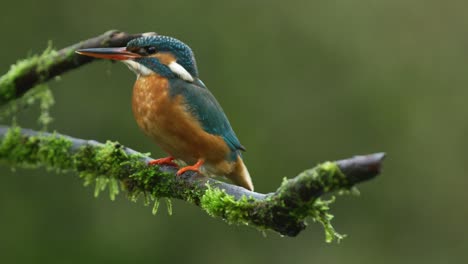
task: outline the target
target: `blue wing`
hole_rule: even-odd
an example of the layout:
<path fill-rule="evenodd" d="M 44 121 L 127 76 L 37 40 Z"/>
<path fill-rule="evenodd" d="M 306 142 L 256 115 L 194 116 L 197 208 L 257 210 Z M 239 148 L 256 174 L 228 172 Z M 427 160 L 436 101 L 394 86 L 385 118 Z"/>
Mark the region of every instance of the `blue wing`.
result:
<path fill-rule="evenodd" d="M 241 144 L 231 126 L 223 110 L 215 98 L 202 82 L 198 80 L 194 84 L 177 79 L 171 80 L 170 89 L 171 96 L 182 94 L 187 102 L 189 109 L 198 119 L 207 133 L 221 136 L 227 144 L 233 153 L 237 153 L 240 150 L 245 151 L 245 148 Z"/>

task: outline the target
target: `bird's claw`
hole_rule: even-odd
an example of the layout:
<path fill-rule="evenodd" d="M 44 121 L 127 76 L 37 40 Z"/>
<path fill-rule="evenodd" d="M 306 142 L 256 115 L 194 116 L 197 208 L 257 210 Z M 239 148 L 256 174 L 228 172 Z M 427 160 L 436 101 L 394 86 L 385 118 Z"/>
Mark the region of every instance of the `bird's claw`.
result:
<path fill-rule="evenodd" d="M 200 168 L 204 163 L 204 161 L 202 160 L 198 160 L 197 163 L 191 166 L 187 166 L 179 169 L 176 174 L 177 176 L 181 176 L 184 173 L 188 171 L 192 171 L 201 174 L 200 172 Z"/>
<path fill-rule="evenodd" d="M 157 165 L 166 165 L 176 167 L 178 167 L 178 165 L 174 162 L 173 161 L 175 158 L 171 156 L 170 157 L 162 158 L 153 160 L 148 163 L 148 165 L 152 166 Z"/>

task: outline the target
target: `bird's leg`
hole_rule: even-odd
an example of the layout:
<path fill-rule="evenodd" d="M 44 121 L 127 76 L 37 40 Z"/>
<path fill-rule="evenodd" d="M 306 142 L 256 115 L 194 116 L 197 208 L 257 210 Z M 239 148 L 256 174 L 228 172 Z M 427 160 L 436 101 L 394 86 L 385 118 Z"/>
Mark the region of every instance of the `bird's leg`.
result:
<path fill-rule="evenodd" d="M 186 172 L 187 171 L 193 171 L 199 173 L 200 173 L 199 168 L 204 164 L 204 160 L 203 159 L 199 159 L 196 164 L 195 164 L 191 166 L 187 166 L 182 168 L 177 171 L 177 176 L 179 176 Z"/>
<path fill-rule="evenodd" d="M 178 165 L 174 162 L 173 161 L 175 158 L 171 156 L 163 158 L 153 160 L 148 163 L 148 164 L 152 166 L 155 165 L 167 165 L 175 167 L 178 167 Z"/>

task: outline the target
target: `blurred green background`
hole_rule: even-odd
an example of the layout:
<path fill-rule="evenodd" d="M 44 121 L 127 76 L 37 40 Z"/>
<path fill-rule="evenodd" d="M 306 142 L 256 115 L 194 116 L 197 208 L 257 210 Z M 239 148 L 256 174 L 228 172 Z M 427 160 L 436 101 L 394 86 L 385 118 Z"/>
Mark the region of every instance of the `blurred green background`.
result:
<path fill-rule="evenodd" d="M 332 209 L 336 230 L 350 235 L 340 244 L 325 244 L 322 226 L 313 223 L 295 239 L 268 232 L 266 237 L 253 228 L 229 226 L 219 219 L 213 219 L 196 207 L 179 201 L 174 201 L 174 213 L 170 217 L 162 206 L 157 216 L 152 216 L 150 208 L 130 202 L 122 195 L 112 203 L 105 194 L 93 199 L 93 188 L 84 188 L 80 179 L 72 174 L 57 175 L 51 172 L 19 170 L 14 173 L 1 165 L 0 218 L 0 254 L 2 263 L 343 263 L 459 263 L 468 260 L 467 198 L 468 170 L 467 150 L 468 120 L 468 22 L 466 1 L 371 1 L 319 1 L 301 0 L 279 1 L 62 1 L 4 1 L 1 5 L 1 72 L 6 72 L 11 64 L 28 54 L 42 51 L 51 39 L 57 49 L 115 28 L 129 32 L 154 31 L 179 38 L 191 46 L 196 54 L 201 77 L 222 105 L 243 144 L 248 148 L 245 158 L 258 192 L 274 191 L 284 176 L 291 177 L 321 161 L 345 158 L 358 154 L 384 151 L 388 153 L 383 175 L 360 186 L 361 197 L 340 197 Z M 57 102 L 51 113 L 55 119 L 52 128 L 69 135 L 102 141 L 114 140 L 157 157 L 164 154 L 140 132 L 133 119 L 130 106 L 131 90 L 135 77 L 124 65 L 98 62 L 65 74 L 60 81 L 51 83 Z M 36 128 L 37 109 L 30 109 L 23 113 L 19 121 L 22 126 Z"/>

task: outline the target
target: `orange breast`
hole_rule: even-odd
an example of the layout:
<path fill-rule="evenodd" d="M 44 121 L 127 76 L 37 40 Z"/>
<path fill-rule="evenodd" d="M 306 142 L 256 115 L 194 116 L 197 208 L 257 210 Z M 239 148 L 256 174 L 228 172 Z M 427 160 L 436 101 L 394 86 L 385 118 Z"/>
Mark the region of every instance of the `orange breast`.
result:
<path fill-rule="evenodd" d="M 133 92 L 132 108 L 136 120 L 140 128 L 160 146 L 164 150 L 176 158 L 181 159 L 190 164 L 201 158 L 205 160 L 206 163 L 217 164 L 225 163 L 226 158 L 230 150 L 227 145 L 221 137 L 210 134 L 204 131 L 199 121 L 187 110 L 183 96 L 179 95 L 171 97 L 169 93 L 169 83 L 167 79 L 155 74 L 154 75 L 142 76 L 136 81 Z"/>

